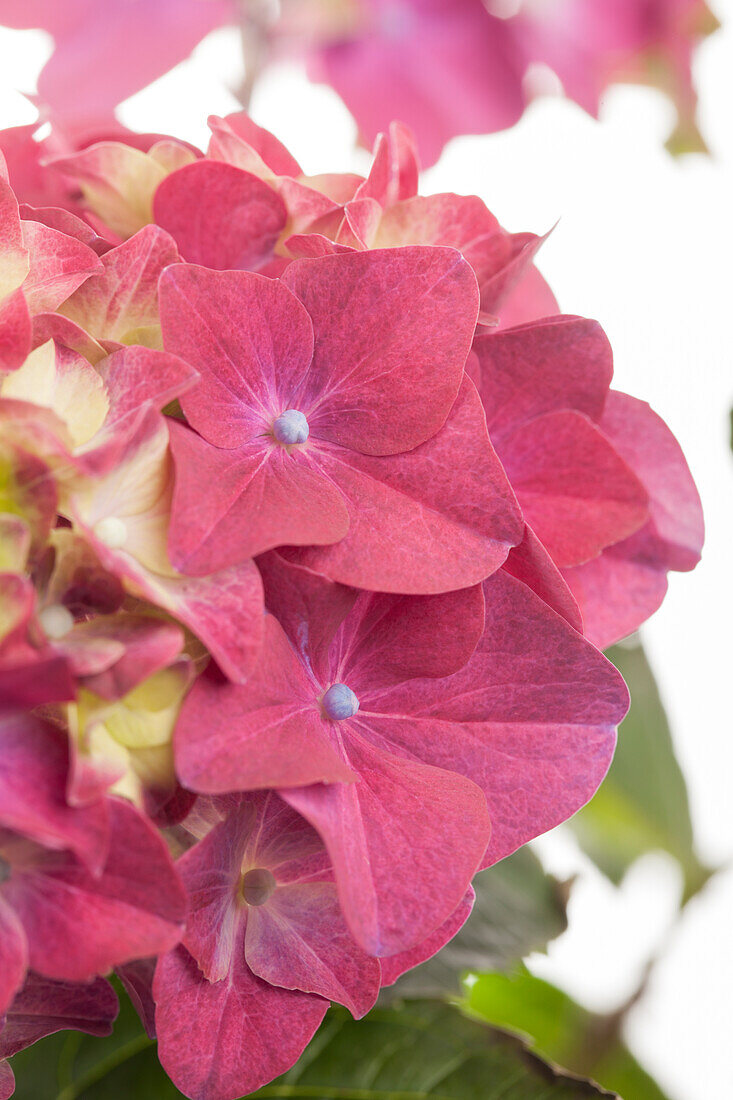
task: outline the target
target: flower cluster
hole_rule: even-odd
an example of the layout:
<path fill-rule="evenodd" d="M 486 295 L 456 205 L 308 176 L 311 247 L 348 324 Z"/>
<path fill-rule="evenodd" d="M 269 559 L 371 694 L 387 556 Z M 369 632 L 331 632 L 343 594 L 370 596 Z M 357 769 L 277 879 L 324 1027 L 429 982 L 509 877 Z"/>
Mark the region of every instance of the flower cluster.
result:
<path fill-rule="evenodd" d="M 263 67 L 281 56 L 305 58 L 312 78 L 330 84 L 346 103 L 367 143 L 396 115 L 410 125 L 418 136 L 423 157 L 432 163 L 448 140 L 459 134 L 493 132 L 514 125 L 534 96 L 555 88 L 552 73 L 569 97 L 596 116 L 603 91 L 614 81 L 627 80 L 657 85 L 675 99 L 679 124 L 669 143 L 677 151 L 703 147 L 695 123 L 696 100 L 691 71 L 693 47 L 718 24 L 704 0 L 421 0 L 185 0 L 66 0 L 0 0 L 0 23 L 15 27 L 42 27 L 54 36 L 55 50 L 39 79 L 40 103 L 71 135 L 109 129 L 116 105 L 186 58 L 196 44 L 217 26 L 240 24 L 244 43 L 245 97 Z"/>
<path fill-rule="evenodd" d="M 7 178 L 0 180 L 0 820 L 0 1057 L 63 1025 L 104 1034 L 117 1003 L 103 976 L 116 968 L 159 1046 L 160 1060 L 180 1090 L 197 1100 L 231 1100 L 271 1080 L 297 1060 L 333 1000 L 360 1017 L 374 1004 L 380 988 L 440 949 L 471 912 L 471 876 L 573 814 L 594 793 L 608 766 L 628 698 L 622 679 L 597 649 L 635 629 L 661 603 L 668 570 L 693 568 L 703 540 L 699 502 L 683 457 L 668 429 L 644 403 L 611 390 L 611 350 L 597 323 L 562 314 L 533 263 L 541 237 L 506 232 L 477 197 L 417 195 L 418 167 L 412 135 L 398 124 L 379 137 L 370 174 L 307 176 L 275 137 L 239 115 L 213 119 L 207 154 L 164 137 L 99 142 L 20 175 L 53 203 L 20 206 Z M 0 1097 L 12 1094 L 12 1075 L 2 1062 Z"/>

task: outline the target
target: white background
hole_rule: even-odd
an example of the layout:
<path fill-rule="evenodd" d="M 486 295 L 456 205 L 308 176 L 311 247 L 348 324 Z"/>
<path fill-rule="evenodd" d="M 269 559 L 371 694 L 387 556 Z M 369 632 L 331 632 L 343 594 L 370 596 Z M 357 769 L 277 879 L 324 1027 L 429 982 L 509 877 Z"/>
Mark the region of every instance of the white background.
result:
<path fill-rule="evenodd" d="M 616 386 L 650 402 L 679 437 L 700 489 L 706 514 L 707 540 L 702 564 L 694 574 L 672 575 L 667 601 L 642 631 L 671 719 L 676 747 L 688 783 L 699 855 L 704 862 L 726 867 L 687 908 L 679 924 L 673 922 L 681 884 L 675 865 L 660 854 L 647 857 L 633 867 L 618 890 L 590 866 L 561 828 L 537 843 L 547 868 L 562 876 L 579 873 L 570 904 L 570 928 L 544 955 L 531 958 L 533 971 L 559 984 L 591 1008 L 609 1011 L 631 994 L 649 955 L 666 941 L 647 992 L 628 1020 L 627 1040 L 635 1053 L 674 1100 L 720 1100 L 733 1094 L 733 674 L 731 571 L 733 567 L 733 459 L 728 448 L 728 411 L 733 403 L 733 215 L 733 0 L 712 3 L 724 27 L 700 47 L 694 68 L 700 95 L 700 125 L 712 154 L 672 160 L 662 148 L 672 124 L 672 109 L 660 94 L 642 88 L 616 87 L 607 94 L 598 124 L 567 100 L 547 99 L 535 103 L 518 126 L 505 134 L 455 140 L 423 181 L 422 192 L 449 190 L 480 195 L 507 228 L 542 233 L 560 219 L 538 262 L 566 311 L 599 318 L 615 347 Z M 253 117 L 281 137 L 309 172 L 364 169 L 368 158 L 354 147 L 355 127 L 337 97 L 327 88 L 309 85 L 298 66 L 273 69 L 259 84 L 252 106 Z M 206 142 L 205 116 L 237 109 L 226 85 L 238 82 L 238 41 L 235 31 L 219 31 L 203 43 L 189 61 L 122 106 L 121 119 L 135 129 L 172 133 L 202 145 Z M 0 31 L 0 127 L 32 121 L 35 112 L 13 89 L 32 90 L 51 43 L 42 33 Z"/>

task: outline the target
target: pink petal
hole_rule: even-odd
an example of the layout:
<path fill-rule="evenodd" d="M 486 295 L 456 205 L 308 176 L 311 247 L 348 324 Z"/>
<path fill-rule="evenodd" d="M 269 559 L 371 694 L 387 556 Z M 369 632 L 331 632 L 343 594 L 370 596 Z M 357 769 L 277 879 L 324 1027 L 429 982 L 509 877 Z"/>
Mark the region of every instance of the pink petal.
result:
<path fill-rule="evenodd" d="M 102 263 L 96 253 L 87 245 L 39 222 L 26 220 L 22 222 L 24 244 L 29 250 L 31 264 L 29 273 L 22 289 L 31 312 L 55 311 L 91 275 L 98 274 L 103 270 Z"/>
<path fill-rule="evenodd" d="M 492 824 L 492 838 L 484 863 L 492 863 L 571 816 L 594 794 L 610 763 L 615 745 L 615 729 L 628 708 L 628 693 L 621 678 L 610 663 L 521 582 L 501 570 L 485 582 L 486 624 L 484 636 L 469 664 L 447 680 L 416 680 L 364 699 L 360 719 L 401 750 L 434 766 L 461 770 L 485 791 Z"/>
<path fill-rule="evenodd" d="M 596 421 L 601 416 L 613 371 L 611 347 L 598 322 L 572 317 L 559 317 L 476 338 L 473 349 L 479 359 L 479 374 L 474 378 L 485 408 L 490 435 L 498 448 L 503 435 L 513 428 L 545 413 L 571 408 Z"/>
<path fill-rule="evenodd" d="M 177 772 L 183 783 L 194 790 L 211 793 L 321 782 L 348 782 L 354 775 L 332 747 L 320 713 L 318 687 L 307 677 L 275 619 L 269 615 L 265 621 L 265 634 L 259 661 L 246 684 L 240 687 L 206 675 L 200 677 L 184 703 L 176 729 L 174 743 Z"/>
<path fill-rule="evenodd" d="M 0 370 L 9 371 L 18 369 L 24 362 L 31 350 L 31 316 L 22 290 L 17 290 L 0 303 Z"/>
<path fill-rule="evenodd" d="M 534 591 L 545 603 L 560 615 L 578 632 L 583 633 L 583 618 L 570 587 L 546 550 L 528 525 L 522 542 L 511 550 L 503 567 L 506 572 L 521 581 Z"/>
<path fill-rule="evenodd" d="M 560 314 L 559 305 L 547 282 L 534 265 L 530 265 L 524 272 L 515 285 L 506 296 L 500 307 L 500 328 L 506 329 L 527 323 L 538 319 Z"/>
<path fill-rule="evenodd" d="M 278 887 L 265 905 L 249 908 L 245 938 L 245 958 L 253 972 L 272 985 L 316 994 L 345 1005 L 357 1019 L 374 1007 L 380 986 L 380 963 L 360 949 L 352 937 L 342 915 L 335 886 L 329 882 L 297 883 Z"/>
<path fill-rule="evenodd" d="M 382 987 L 391 985 L 406 972 L 430 958 L 445 946 L 461 928 L 470 915 L 475 899 L 474 889 L 469 886 L 466 895 L 454 912 L 440 927 L 415 948 L 380 960 Z"/>
<path fill-rule="evenodd" d="M 658 609 L 666 594 L 668 585 L 666 570 L 655 563 L 655 554 L 649 543 L 648 524 L 643 530 L 620 543 L 607 549 L 593 560 L 561 572 L 582 612 L 585 636 L 600 649 L 604 649 L 632 633 Z"/>
<path fill-rule="evenodd" d="M 152 986 L 157 960 L 154 956 L 130 962 L 116 968 L 115 973 L 123 985 L 138 1015 L 149 1038 L 154 1039 L 156 1034 L 155 1029 L 155 1005 L 152 994 Z"/>
<path fill-rule="evenodd" d="M 109 833 L 108 809 L 102 801 L 82 809 L 69 808 L 66 801 L 66 786 L 69 764 L 68 741 L 66 732 L 27 714 L 4 719 L 0 725 L 0 825 L 30 838 L 46 848 L 58 851 L 67 849 L 73 852 L 95 872 L 100 870 L 107 856 Z"/>
<path fill-rule="evenodd" d="M 113 1022 L 119 1011 L 117 996 L 108 982 L 100 978 L 84 984 L 52 980 L 31 972 L 27 977 L 25 984 L 15 999 L 0 1034 L 0 1057 L 9 1057 L 46 1036 L 61 1030 L 73 1030 L 100 1037 L 111 1034 Z"/>
<path fill-rule="evenodd" d="M 158 300 L 158 280 L 163 269 L 179 259 L 173 239 L 158 226 L 146 226 L 128 240 L 102 256 L 104 272 L 88 279 L 63 305 L 61 313 L 98 339 L 120 343 L 140 343 L 141 339 L 133 339 L 141 330 L 155 328 L 159 323 Z"/>
<path fill-rule="evenodd" d="M 361 779 L 353 784 L 314 785 L 280 792 L 287 802 L 309 820 L 322 836 L 334 867 L 341 906 L 351 932 L 363 949 L 373 955 L 389 955 L 412 948 L 441 925 L 458 906 L 484 853 L 491 830 L 483 795 L 473 783 L 454 773 L 433 768 L 394 755 L 363 737 L 365 723 L 360 717 L 350 722 L 347 759 Z"/>
<path fill-rule="evenodd" d="M 176 470 L 169 541 L 170 556 L 176 567 L 189 574 L 207 574 L 286 543 L 316 545 L 340 540 L 348 530 L 349 516 L 342 494 L 321 471 L 308 452 L 290 455 L 275 443 L 268 449 L 259 441 L 235 450 L 217 449 L 183 426 L 172 424 L 171 444 Z M 210 490 L 203 499 L 194 492 L 203 477 Z"/>
<path fill-rule="evenodd" d="M 464 253 L 479 277 L 484 274 L 481 263 L 475 263 L 480 251 L 485 250 L 485 242 L 493 240 L 499 229 L 499 223 L 486 207 L 482 200 L 475 196 L 461 196 L 450 193 L 427 196 L 415 196 L 396 203 L 384 211 L 376 237 L 372 243 L 376 247 L 393 247 L 413 244 L 450 246 Z"/>
<path fill-rule="evenodd" d="M 11 907 L 0 893 L 0 1019 L 6 1014 L 16 994 L 23 984 L 27 970 L 28 952 L 26 937 L 21 923 Z M 4 1035 L 0 1029 L 0 1050 L 2 1050 Z M 2 1053 L 2 1057 L 8 1056 Z"/>
<path fill-rule="evenodd" d="M 648 517 L 648 498 L 642 484 L 600 431 L 589 418 L 576 412 L 561 411 L 545 414 L 502 438 L 501 449 L 503 463 L 528 523 L 559 566 L 577 565 L 594 557 L 608 545 L 617 542 L 639 530 Z"/>
<path fill-rule="evenodd" d="M 471 382 L 466 378 L 446 424 L 431 440 L 407 454 L 375 458 L 332 446 L 321 455 L 321 465 L 346 498 L 350 519 L 349 534 L 335 545 L 286 551 L 284 556 L 342 583 L 378 591 L 421 594 L 438 593 L 475 585 L 501 565 L 511 547 L 523 538 L 523 524 L 516 500 L 487 436 L 479 399 Z"/>
<path fill-rule="evenodd" d="M 174 1084 L 194 1100 L 230 1100 L 255 1090 L 286 1070 L 295 1062 L 317 1029 L 328 1007 L 328 1002 L 313 995 L 274 988 L 253 975 L 244 962 L 244 953 L 241 943 L 228 976 L 217 983 L 208 983 L 183 947 L 162 957 L 156 971 L 154 987 L 159 1058 Z M 192 1031 L 191 1020 L 195 1017 L 196 1027 Z"/>
<path fill-rule="evenodd" d="M 161 836 L 129 803 L 110 798 L 111 833 L 109 855 L 104 871 L 97 879 L 92 877 L 71 856 L 53 855 L 15 872 L 5 887 L 28 936 L 30 966 L 49 977 L 77 982 L 108 971 L 117 964 L 169 950 L 180 940 L 185 913 L 185 894 Z"/>
<path fill-rule="evenodd" d="M 231 134 L 250 147 L 251 151 L 259 157 L 264 165 L 275 175 L 297 177 L 303 173 L 301 167 L 282 143 L 270 132 L 254 123 L 245 110 L 228 115 L 222 119 L 212 115 L 207 119 L 212 132 L 212 143 L 216 149 L 215 140 L 225 134 Z M 209 155 L 214 155 L 210 146 Z"/>
<path fill-rule="evenodd" d="M 618 452 L 633 470 L 644 486 L 650 498 L 650 512 L 659 560 L 667 569 L 690 570 L 699 562 L 704 536 L 703 515 L 698 493 L 681 449 L 669 429 L 647 404 L 627 395 L 610 391 L 599 424 Z"/>
<path fill-rule="evenodd" d="M 250 173 L 219 161 L 201 160 L 186 166 L 168 176 L 157 188 L 154 200 L 154 220 L 173 237 L 184 260 L 211 268 L 257 270 L 272 257 L 274 246 L 286 223 L 287 213 L 283 201 L 273 188 Z"/>
<path fill-rule="evenodd" d="M 183 398 L 182 405 L 190 425 L 216 446 L 234 448 L 263 433 L 262 415 L 270 426 L 273 417 L 292 405 L 313 354 L 313 329 L 305 309 L 283 284 L 248 272 L 216 272 L 189 265 L 178 265 L 166 272 L 161 280 L 161 316 L 166 350 L 178 355 L 201 375 L 198 386 Z M 274 391 L 282 407 L 269 411 L 270 393 Z"/>
<path fill-rule="evenodd" d="M 285 284 L 298 295 L 312 319 L 316 340 L 313 362 L 300 391 L 304 409 L 317 405 L 311 424 L 319 439 L 326 439 L 369 455 L 388 454 L 410 450 L 434 435 L 442 426 L 457 395 L 476 322 L 477 300 L 475 279 L 467 263 L 453 250 L 416 247 L 346 254 L 293 262 L 282 277 Z"/>
<path fill-rule="evenodd" d="M 176 624 L 149 616 L 119 613 L 109 616 L 99 616 L 77 624 L 60 644 L 76 669 L 78 675 L 84 675 L 86 689 L 108 700 L 120 699 L 139 684 L 157 671 L 169 665 L 182 650 L 185 638 L 182 631 Z M 96 654 L 98 645 L 111 640 L 117 642 L 122 652 L 102 668 L 96 667 L 91 672 L 89 665 Z M 79 667 L 82 656 L 85 660 L 86 673 L 82 673 Z"/>
<path fill-rule="evenodd" d="M 104 381 L 110 404 L 109 422 L 119 419 L 148 402 L 161 409 L 195 385 L 198 377 L 194 369 L 175 355 L 141 346 L 134 346 L 114 352 L 98 365 L 99 372 Z"/>
<path fill-rule="evenodd" d="M 333 675 L 334 681 L 347 683 L 360 696 L 362 689 L 370 691 L 418 677 L 445 677 L 462 668 L 471 657 L 484 631 L 484 601 L 481 585 L 454 592 L 428 596 L 399 596 L 369 593 L 361 593 L 353 609 L 345 620 L 336 638 L 336 651 L 344 655 Z"/>

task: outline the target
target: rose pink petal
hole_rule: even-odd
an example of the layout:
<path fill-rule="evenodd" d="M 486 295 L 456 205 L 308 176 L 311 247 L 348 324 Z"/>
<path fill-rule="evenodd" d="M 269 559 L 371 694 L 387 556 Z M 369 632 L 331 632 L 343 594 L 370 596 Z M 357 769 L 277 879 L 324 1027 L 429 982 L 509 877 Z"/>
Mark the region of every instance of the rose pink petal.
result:
<path fill-rule="evenodd" d="M 70 237 L 94 250 L 99 256 L 110 248 L 109 242 L 104 241 L 89 224 L 68 210 L 52 206 L 35 207 L 26 203 L 21 203 L 19 208 L 20 216 L 23 221 L 42 224 L 50 229 Z"/>
<path fill-rule="evenodd" d="M 486 793 L 493 834 L 484 863 L 492 863 L 571 816 L 592 796 L 609 766 L 615 744 L 615 729 L 628 708 L 628 694 L 622 680 L 612 665 L 525 585 L 501 570 L 484 582 L 487 621 L 483 638 L 469 663 L 447 681 L 415 680 L 361 699 L 360 717 L 373 731 L 404 751 L 436 767 L 456 769 L 471 777 Z"/>
<path fill-rule="evenodd" d="M 96 617 L 77 624 L 63 641 L 63 650 L 74 664 L 76 654 L 84 653 L 88 660 L 95 652 L 95 643 L 114 639 L 123 650 L 113 662 L 85 674 L 84 685 L 90 692 L 109 700 L 120 699 L 135 687 L 157 671 L 171 664 L 183 648 L 184 634 L 177 624 L 148 616 L 119 613 L 113 615 Z"/>
<path fill-rule="evenodd" d="M 373 1008 L 380 986 L 379 962 L 365 954 L 355 943 L 343 919 L 335 886 L 329 882 L 296 882 L 277 888 L 266 905 L 251 908 L 247 920 L 245 956 L 252 971 L 272 985 L 314 993 L 345 1005 L 357 1019 Z"/>
<path fill-rule="evenodd" d="M 18 369 L 24 362 L 31 350 L 32 325 L 30 313 L 23 292 L 19 289 L 0 302 L 0 371 L 10 371 Z"/>
<path fill-rule="evenodd" d="M 149 1038 L 154 1039 L 156 1035 L 155 1030 L 155 1005 L 152 993 L 152 986 L 157 959 L 153 956 L 142 959 L 135 960 L 117 967 L 115 973 L 122 983 L 135 1008 Z"/>
<path fill-rule="evenodd" d="M 499 328 L 506 329 L 530 322 L 538 319 L 560 314 L 558 302 L 546 281 L 534 265 L 527 268 L 514 286 L 508 293 L 500 307 Z"/>
<path fill-rule="evenodd" d="M 119 419 L 147 402 L 161 409 L 196 384 L 197 376 L 195 370 L 176 356 L 142 346 L 134 346 L 120 349 L 108 356 L 98 366 L 110 403 L 109 422 Z"/>
<path fill-rule="evenodd" d="M 22 224 L 24 243 L 30 254 L 30 270 L 22 288 L 31 313 L 48 311 L 53 312 L 92 275 L 99 274 L 103 270 L 101 260 L 89 246 L 66 234 L 36 221 L 24 220 Z"/>
<path fill-rule="evenodd" d="M 559 566 L 576 565 L 593 558 L 607 546 L 623 539 L 641 528 L 648 517 L 648 498 L 644 487 L 628 465 L 589 418 L 574 411 L 560 411 L 545 414 L 502 438 L 501 447 L 503 463 L 528 523 Z"/>
<path fill-rule="evenodd" d="M 582 612 L 585 636 L 600 649 L 604 649 L 632 633 L 661 606 L 668 587 L 666 570 L 656 565 L 656 556 L 649 542 L 646 529 L 605 550 L 597 558 L 578 566 L 561 571 Z"/>
<path fill-rule="evenodd" d="M 287 221 L 285 205 L 275 190 L 256 176 L 237 167 L 218 161 L 201 160 L 188 165 L 169 175 L 157 188 L 154 200 L 154 220 L 173 237 L 184 260 L 211 268 L 224 269 L 257 270 L 272 257 L 275 244 Z"/>
<path fill-rule="evenodd" d="M 5 1059 L 0 1062 L 0 1100 L 9 1100 L 13 1094 L 15 1089 L 15 1079 L 12 1068 Z"/>
<path fill-rule="evenodd" d="M 316 337 L 313 361 L 299 393 L 306 406 L 318 400 L 320 408 L 313 423 L 320 437 L 372 456 L 408 451 L 433 436 L 444 423 L 457 394 L 473 334 L 477 310 L 475 279 L 469 267 L 455 250 L 416 247 L 294 261 L 283 275 L 283 282 L 299 297 L 311 317 Z M 420 393 L 420 403 L 414 401 L 415 391 Z"/>
<path fill-rule="evenodd" d="M 275 445 L 270 456 L 264 455 L 261 441 L 235 450 L 214 448 L 199 436 L 179 425 L 171 424 L 171 447 L 176 469 L 169 548 L 173 563 L 188 574 L 207 574 L 230 565 L 233 558 L 240 561 L 284 543 L 295 542 L 316 545 L 342 539 L 348 531 L 349 515 L 341 495 L 308 454 L 291 456 Z M 190 486 L 203 478 L 211 490 L 204 499 L 192 495 Z"/>
<path fill-rule="evenodd" d="M 158 299 L 158 279 L 164 268 L 178 261 L 178 254 L 173 239 L 158 226 L 146 226 L 128 240 L 102 256 L 104 273 L 90 277 L 64 304 L 61 311 L 65 317 L 79 325 L 97 339 L 117 343 L 142 343 L 133 337 L 159 324 Z"/>
<path fill-rule="evenodd" d="M 238 138 L 240 142 L 245 144 L 274 175 L 297 177 L 303 173 L 299 164 L 280 141 L 270 132 L 254 123 L 245 111 L 240 111 L 221 118 L 213 115 L 209 117 L 208 124 L 212 131 L 212 144 L 209 149 L 209 155 L 217 155 L 219 159 L 227 159 L 217 154 L 218 149 L 217 140 L 222 141 L 226 138 Z"/>
<path fill-rule="evenodd" d="M 77 982 L 108 971 L 117 964 L 169 950 L 180 940 L 185 914 L 185 894 L 161 836 L 129 803 L 115 799 L 109 800 L 111 826 L 109 855 L 103 873 L 95 879 L 72 857 L 61 854 L 38 855 L 25 866 L 16 868 L 4 891 L 20 918 L 28 938 L 30 966 L 49 977 Z"/>
<path fill-rule="evenodd" d="M 602 413 L 613 370 L 611 348 L 598 322 L 565 316 L 520 326 L 500 333 L 477 337 L 472 348 L 479 359 L 479 373 L 474 378 L 485 408 L 489 431 L 498 448 L 504 433 L 545 413 L 573 409 L 596 421 Z"/>
<path fill-rule="evenodd" d="M 391 117 L 398 116 L 414 131 L 425 167 L 435 163 L 445 142 L 458 133 L 487 133 L 512 125 L 520 117 L 525 104 L 521 81 L 526 62 L 516 55 L 507 21 L 490 16 L 477 0 L 454 0 L 449 4 L 405 4 L 396 13 L 383 3 L 376 5 L 373 26 L 357 39 L 329 46 L 313 59 L 311 75 L 332 85 L 355 116 L 361 133 L 370 145 Z"/>
<path fill-rule="evenodd" d="M 323 452 L 320 464 L 345 495 L 350 519 L 349 535 L 334 545 L 287 550 L 285 556 L 339 582 L 373 590 L 404 593 L 439 593 L 476 584 L 502 564 L 511 546 L 522 540 L 523 525 L 517 502 L 486 433 L 484 416 L 473 384 L 466 378 L 446 424 L 432 439 L 409 453 L 377 458 L 335 447 Z"/>
<path fill-rule="evenodd" d="M 354 774 L 333 748 L 324 728 L 317 696 L 318 690 L 294 657 L 287 640 L 275 619 L 268 615 L 260 657 L 246 685 L 223 684 L 211 674 L 200 677 L 184 703 L 174 735 L 176 770 L 183 783 L 196 791 L 211 792 L 328 782 L 349 782 Z"/>
<path fill-rule="evenodd" d="M 699 561 L 704 537 L 704 525 L 699 497 L 681 448 L 669 429 L 647 404 L 627 395 L 610 391 L 599 424 L 623 459 L 629 464 L 646 489 L 650 500 L 649 508 L 654 537 L 658 545 L 658 557 L 667 569 L 692 570 Z"/>
<path fill-rule="evenodd" d="M 6 1058 L 29 1046 L 45 1036 L 61 1030 L 69 1029 L 100 1037 L 111 1034 L 113 1022 L 119 1011 L 117 996 L 108 982 L 101 978 L 82 984 L 55 980 L 30 972 L 22 989 L 16 997 L 0 1034 L 0 1057 Z"/>
<path fill-rule="evenodd" d="M 56 5 L 46 3 L 40 18 L 40 26 L 51 26 L 56 40 L 56 49 L 39 76 L 38 91 L 41 101 L 50 105 L 55 118 L 72 134 L 110 125 L 116 105 L 160 76 L 184 59 L 208 32 L 233 18 L 233 7 L 227 0 L 158 0 L 152 5 L 146 0 L 109 0 L 101 11 L 92 0 L 81 3 L 76 0 L 62 26 L 57 13 L 48 11 Z M 38 25 L 39 16 L 23 13 L 23 25 Z"/>
<path fill-rule="evenodd" d="M 400 976 L 433 956 L 452 939 L 470 916 L 475 899 L 474 889 L 470 886 L 465 896 L 452 915 L 433 933 L 415 948 L 380 960 L 382 986 L 392 985 Z"/>
<path fill-rule="evenodd" d="M 23 927 L 11 906 L 6 902 L 0 891 L 0 1021 L 7 1012 L 16 994 L 23 984 L 27 968 L 28 958 L 28 947 Z M 3 1037 L 2 1030 L 0 1030 L 0 1049 L 2 1049 Z"/>
<path fill-rule="evenodd" d="M 265 589 L 265 601 L 289 637 L 296 651 L 303 648 L 303 638 L 307 634 L 308 663 L 315 675 L 324 679 L 338 678 L 348 662 L 349 682 L 356 691 L 363 686 L 371 690 L 417 676 L 442 677 L 457 671 L 469 660 L 484 631 L 484 603 L 481 585 L 441 595 L 409 596 L 363 593 L 332 582 L 292 562 L 275 552 L 257 559 Z M 333 668 L 329 661 L 329 648 L 333 642 L 339 657 Z"/>
<path fill-rule="evenodd" d="M 439 927 L 459 904 L 487 846 L 491 830 L 484 797 L 475 784 L 454 773 L 393 756 L 389 742 L 378 748 L 369 730 L 364 738 L 361 718 L 352 719 L 346 759 L 361 778 L 354 784 L 317 785 L 280 791 L 286 801 L 310 821 L 323 838 L 334 868 L 341 907 L 353 936 L 366 952 L 377 956 L 394 954 L 412 948 Z"/>
<path fill-rule="evenodd" d="M 245 272 L 215 272 L 191 265 L 179 265 L 166 272 L 161 281 L 161 314 L 166 349 L 188 362 L 201 375 L 197 388 L 183 398 L 182 406 L 190 424 L 210 442 L 221 448 L 234 448 L 250 440 L 256 412 L 263 408 L 272 387 L 282 405 L 273 415 L 283 412 L 308 369 L 313 352 L 313 326 L 305 309 L 284 284 Z"/>
<path fill-rule="evenodd" d="M 68 738 L 65 732 L 25 713 L 4 719 L 0 725 L 0 825 L 30 838 L 47 849 L 72 851 L 95 873 L 101 870 L 107 855 L 109 839 L 108 805 L 101 801 L 82 809 L 70 808 L 66 801 L 66 785 L 69 766 Z"/>
<path fill-rule="evenodd" d="M 156 971 L 154 985 L 159 1058 L 164 1068 L 175 1084 L 194 1100 L 222 1100 L 248 1094 L 287 1070 L 298 1058 L 318 1027 L 328 1007 L 328 1001 L 310 994 L 275 988 L 255 976 L 245 964 L 243 944 L 239 942 L 229 974 L 220 981 L 211 984 L 203 977 L 192 957 L 181 947 L 161 958 Z M 192 1032 L 191 1021 L 195 1014 L 196 1026 Z"/>
<path fill-rule="evenodd" d="M 522 542 L 511 550 L 503 567 L 505 571 L 527 585 L 549 606 L 560 615 L 576 630 L 583 634 L 583 618 L 573 593 L 563 575 L 531 528 L 527 525 Z"/>

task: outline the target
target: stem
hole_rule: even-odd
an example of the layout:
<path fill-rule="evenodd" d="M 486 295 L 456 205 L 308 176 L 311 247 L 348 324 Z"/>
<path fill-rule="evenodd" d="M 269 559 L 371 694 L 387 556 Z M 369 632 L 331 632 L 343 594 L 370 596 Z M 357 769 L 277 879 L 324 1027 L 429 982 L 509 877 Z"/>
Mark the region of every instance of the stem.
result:
<path fill-rule="evenodd" d="M 63 1088 L 57 1095 L 56 1100 L 78 1100 L 87 1088 L 101 1080 L 125 1061 L 153 1045 L 153 1040 L 143 1033 L 117 1049 L 83 1074 L 74 1082 Z"/>

